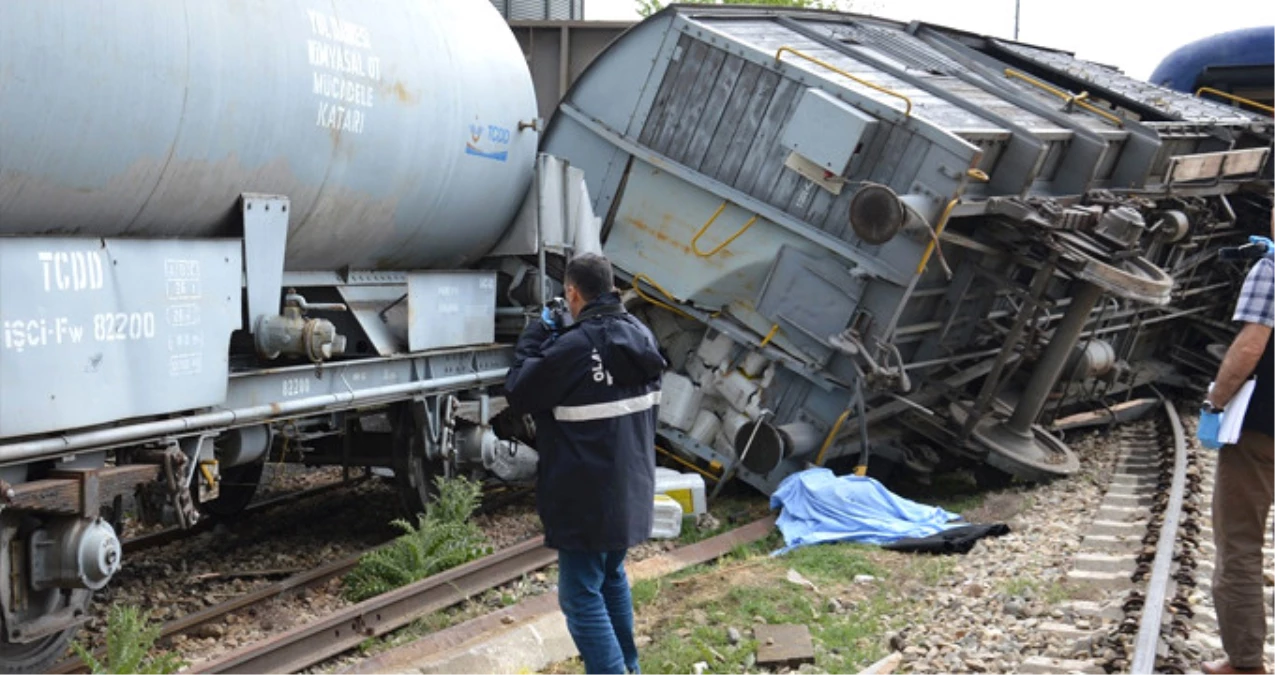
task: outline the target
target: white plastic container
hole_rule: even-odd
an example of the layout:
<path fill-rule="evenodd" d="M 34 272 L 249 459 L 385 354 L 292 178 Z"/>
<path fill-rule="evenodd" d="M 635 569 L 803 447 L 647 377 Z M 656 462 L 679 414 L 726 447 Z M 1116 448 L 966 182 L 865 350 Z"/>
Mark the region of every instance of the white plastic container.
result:
<path fill-rule="evenodd" d="M 769 364 L 769 360 L 764 355 L 759 352 L 754 351 L 749 353 L 744 359 L 740 367 L 749 378 L 758 378 Z"/>
<path fill-rule="evenodd" d="M 688 356 L 684 365 L 684 369 L 691 380 L 703 386 L 712 382 L 712 370 L 705 365 L 696 352 L 692 352 Z"/>
<path fill-rule="evenodd" d="M 684 371 L 688 361 L 696 352 L 699 340 L 693 333 L 679 332 L 668 338 L 661 340 L 660 344 L 664 346 L 668 356 L 670 369 L 674 371 Z"/>
<path fill-rule="evenodd" d="M 732 408 L 741 412 L 756 414 L 756 410 L 760 396 L 760 390 L 758 384 L 738 370 L 734 370 L 729 373 L 717 378 L 716 392 L 728 401 Z"/>
<path fill-rule="evenodd" d="M 661 397 L 659 409 L 659 421 L 683 431 L 688 431 L 693 425 L 701 403 L 702 391 L 686 377 L 667 370 L 662 377 Z"/>
<path fill-rule="evenodd" d="M 721 426 L 721 420 L 711 411 L 702 409 L 697 415 L 694 423 L 689 434 L 696 441 L 704 445 L 710 445 Z"/>
<path fill-rule="evenodd" d="M 707 367 L 714 370 L 728 359 L 735 343 L 724 333 L 720 333 L 711 339 L 706 334 L 698 349 L 697 353 Z"/>
<path fill-rule="evenodd" d="M 697 516 L 706 512 L 706 495 L 704 479 L 699 474 L 684 474 L 669 470 L 657 470 L 656 475 L 655 492 L 659 495 L 664 495 L 678 502 L 683 514 L 689 516 Z"/>
<path fill-rule="evenodd" d="M 651 538 L 660 539 L 672 539 L 680 536 L 683 517 L 682 507 L 678 501 L 663 494 L 656 494 L 654 498 L 655 503 L 653 524 L 652 525 Z"/>

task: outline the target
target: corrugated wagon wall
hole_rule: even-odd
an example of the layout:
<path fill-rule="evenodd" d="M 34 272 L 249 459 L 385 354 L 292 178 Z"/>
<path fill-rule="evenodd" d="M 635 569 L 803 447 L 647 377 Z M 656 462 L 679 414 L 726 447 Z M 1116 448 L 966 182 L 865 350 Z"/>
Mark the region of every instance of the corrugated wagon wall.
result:
<path fill-rule="evenodd" d="M 584 19 L 584 0 L 491 0 L 493 4 L 507 20 L 574 20 L 578 21 Z"/>

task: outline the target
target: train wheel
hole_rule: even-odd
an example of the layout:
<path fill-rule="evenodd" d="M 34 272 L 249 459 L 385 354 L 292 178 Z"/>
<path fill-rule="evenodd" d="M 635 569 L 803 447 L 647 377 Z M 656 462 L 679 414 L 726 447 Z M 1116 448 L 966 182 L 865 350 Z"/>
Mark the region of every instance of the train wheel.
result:
<path fill-rule="evenodd" d="M 237 517 L 251 502 L 257 491 L 265 466 L 265 461 L 257 461 L 246 464 L 222 469 L 218 498 L 201 503 L 198 498 L 198 489 L 192 489 L 192 497 L 196 506 L 202 514 L 227 520 Z"/>
<path fill-rule="evenodd" d="M 983 490 L 995 491 L 1007 488 L 1012 484 L 1014 477 L 1010 474 L 986 463 L 980 463 L 974 468 L 973 475 L 977 486 Z"/>
<path fill-rule="evenodd" d="M 56 661 L 65 656 L 69 642 L 78 630 L 78 624 L 24 643 L 22 634 L 13 630 L 9 622 L 15 622 L 20 626 L 30 626 L 40 619 L 57 615 L 79 620 L 87 613 L 93 592 L 86 589 L 68 590 L 53 588 L 37 591 L 31 589 L 25 563 L 15 570 L 13 564 L 26 558 L 27 546 L 25 541 L 40 523 L 34 519 L 7 514 L 0 523 L 0 577 L 3 581 L 3 588 L 0 592 L 4 602 L 3 630 L 0 630 L 0 673 L 32 673 L 47 672 Z M 15 603 L 14 592 L 22 593 L 21 604 Z"/>
<path fill-rule="evenodd" d="M 427 505 L 436 494 L 435 477 L 442 473 L 441 463 L 428 457 L 428 441 L 410 403 L 397 405 L 391 416 L 393 425 L 392 458 L 395 481 L 399 492 L 401 505 L 410 521 L 414 521 L 417 514 L 424 513 Z"/>
<path fill-rule="evenodd" d="M 41 638 L 29 643 L 13 643 L 0 637 L 0 673 L 37 673 L 48 672 L 57 661 L 66 654 L 68 646 L 78 627 L 73 627 L 52 635 Z"/>

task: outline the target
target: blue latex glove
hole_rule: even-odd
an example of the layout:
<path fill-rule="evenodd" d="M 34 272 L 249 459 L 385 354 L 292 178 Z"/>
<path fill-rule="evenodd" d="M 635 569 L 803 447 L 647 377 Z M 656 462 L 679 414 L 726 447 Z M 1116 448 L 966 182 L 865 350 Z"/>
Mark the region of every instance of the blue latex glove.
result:
<path fill-rule="evenodd" d="M 1221 447 L 1221 443 L 1217 441 L 1220 428 L 1220 414 L 1201 410 L 1199 421 L 1197 429 L 1197 438 L 1204 447 L 1210 449 L 1217 449 Z"/>
<path fill-rule="evenodd" d="M 1252 234 L 1249 238 L 1250 244 L 1261 245 L 1264 250 L 1264 255 L 1267 257 L 1275 257 L 1275 243 L 1269 238 Z"/>
<path fill-rule="evenodd" d="M 569 323 L 570 317 L 569 309 L 565 300 L 561 298 L 554 298 L 545 304 L 541 313 L 541 321 L 543 325 L 551 331 L 557 332 L 566 328 Z"/>
<path fill-rule="evenodd" d="M 559 326 L 556 313 L 549 307 L 547 306 L 542 309 L 541 318 L 542 323 L 551 330 L 556 330 Z"/>

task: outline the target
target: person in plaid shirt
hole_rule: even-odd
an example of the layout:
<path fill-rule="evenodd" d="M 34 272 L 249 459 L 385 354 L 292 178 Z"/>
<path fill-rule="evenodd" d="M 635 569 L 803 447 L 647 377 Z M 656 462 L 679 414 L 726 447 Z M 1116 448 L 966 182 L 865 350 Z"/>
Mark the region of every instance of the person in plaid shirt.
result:
<path fill-rule="evenodd" d="M 1198 436 L 1204 446 L 1217 449 L 1218 415 L 1248 378 L 1256 376 L 1255 389 L 1246 412 L 1238 443 L 1219 448 L 1212 507 L 1216 554 L 1213 587 L 1214 604 L 1227 660 L 1201 664 L 1204 673 L 1267 673 L 1263 656 L 1267 625 L 1263 589 L 1262 551 L 1265 527 L 1272 503 L 1275 466 L 1275 363 L 1271 336 L 1275 318 L 1275 247 L 1266 238 L 1254 237 L 1251 242 L 1265 245 L 1267 253 L 1252 266 L 1244 282 L 1233 317 L 1242 327 L 1225 355 L 1212 389 L 1203 402 Z"/>

